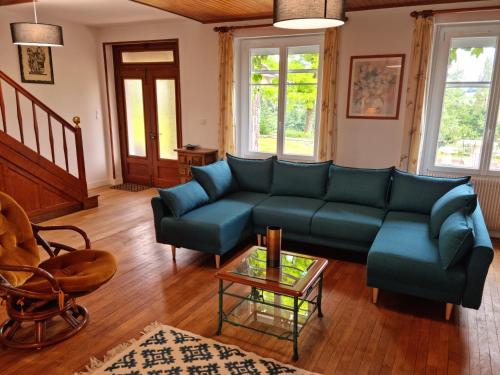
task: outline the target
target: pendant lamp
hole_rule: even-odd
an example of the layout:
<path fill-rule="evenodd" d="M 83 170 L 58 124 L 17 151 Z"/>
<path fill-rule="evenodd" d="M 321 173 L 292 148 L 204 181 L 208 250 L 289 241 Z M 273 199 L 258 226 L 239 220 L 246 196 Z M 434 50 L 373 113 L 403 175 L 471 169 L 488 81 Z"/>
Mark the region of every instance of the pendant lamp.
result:
<path fill-rule="evenodd" d="M 345 21 L 345 13 L 344 0 L 274 0 L 274 10 L 273 25 L 276 27 L 290 29 L 319 29 L 335 27 L 343 25 Z"/>
<path fill-rule="evenodd" d="M 12 39 L 13 44 L 22 45 L 42 46 L 55 47 L 62 47 L 64 44 L 63 40 L 62 27 L 57 25 L 46 24 L 38 23 L 36 7 L 36 1 L 34 0 L 33 3 L 35 23 L 24 22 L 10 23 Z"/>

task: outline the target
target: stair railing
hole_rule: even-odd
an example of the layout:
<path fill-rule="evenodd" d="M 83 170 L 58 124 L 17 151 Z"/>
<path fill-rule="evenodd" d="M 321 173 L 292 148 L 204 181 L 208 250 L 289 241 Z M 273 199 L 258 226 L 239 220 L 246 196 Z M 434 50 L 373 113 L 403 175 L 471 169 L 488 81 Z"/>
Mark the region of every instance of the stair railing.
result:
<path fill-rule="evenodd" d="M 66 172 L 71 174 L 70 170 L 68 152 L 68 143 L 66 130 L 74 136 L 78 173 L 78 178 L 81 182 L 86 197 L 87 193 L 87 188 L 83 147 L 82 134 L 80 126 L 80 119 L 77 115 L 73 119 L 74 125 L 72 125 L 55 112 L 3 72 L 0 70 L 0 113 L 2 120 L 2 129 L 4 133 L 9 134 L 8 131 L 11 124 L 8 124 L 6 113 L 7 109 L 4 97 L 2 84 L 5 83 L 13 88 L 15 92 L 15 98 L 17 117 L 17 123 L 19 130 L 20 142 L 29 147 L 25 142 L 25 127 L 29 125 L 23 122 L 23 115 L 20 100 L 20 94 L 31 102 L 31 106 L 33 121 L 32 125 L 34 132 L 36 144 L 36 153 L 40 156 L 46 158 L 41 154 L 40 135 L 37 114 L 37 107 L 46 113 L 47 120 L 51 159 L 52 163 L 56 165 L 56 158 L 54 136 L 53 119 L 62 125 L 62 145 L 64 156 L 64 163 Z"/>

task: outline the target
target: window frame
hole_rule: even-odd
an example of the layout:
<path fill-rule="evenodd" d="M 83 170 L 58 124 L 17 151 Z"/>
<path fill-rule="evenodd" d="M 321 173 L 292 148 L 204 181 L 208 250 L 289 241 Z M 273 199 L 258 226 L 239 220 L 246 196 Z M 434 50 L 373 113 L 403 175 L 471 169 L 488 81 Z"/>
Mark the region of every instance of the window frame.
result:
<path fill-rule="evenodd" d="M 427 93 L 425 119 L 426 125 L 422 150 L 422 162 L 419 169 L 421 173 L 427 173 L 462 174 L 478 176 L 500 176 L 500 171 L 490 169 L 492 155 L 500 101 L 500 22 L 482 22 L 480 23 L 462 23 L 440 24 L 436 25 L 435 29 L 429 79 L 430 83 L 427 88 Z M 452 38 L 471 37 L 493 37 L 497 37 L 495 58 L 493 62 L 493 66 L 484 132 L 483 137 L 479 168 L 465 168 L 435 165 L 435 163 L 446 85 L 449 54 Z"/>
<path fill-rule="evenodd" d="M 237 41 L 238 61 L 236 73 L 237 81 L 237 104 L 236 115 L 237 121 L 236 134 L 238 154 L 243 157 L 261 159 L 270 157 L 275 155 L 280 159 L 295 161 L 313 162 L 318 160 L 319 146 L 319 129 L 321 108 L 324 42 L 324 33 L 296 36 L 281 36 L 246 38 L 239 38 Z M 313 156 L 288 154 L 284 154 L 284 139 L 286 104 L 286 90 L 288 70 L 288 47 L 312 46 L 319 45 L 318 76 L 316 106 L 316 118 L 314 140 L 314 151 Z M 250 100 L 250 76 L 251 72 L 250 51 L 254 48 L 278 48 L 280 52 L 278 112 L 277 147 L 276 154 L 249 150 Z"/>

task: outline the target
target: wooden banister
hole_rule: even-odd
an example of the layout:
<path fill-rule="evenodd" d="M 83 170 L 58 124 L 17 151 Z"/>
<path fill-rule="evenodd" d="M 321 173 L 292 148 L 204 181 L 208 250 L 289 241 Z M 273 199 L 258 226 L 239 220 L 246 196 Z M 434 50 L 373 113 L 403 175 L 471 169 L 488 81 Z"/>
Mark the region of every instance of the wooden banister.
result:
<path fill-rule="evenodd" d="M 75 127 L 65 120 L 54 111 L 25 89 L 15 81 L 4 73 L 5 72 L 0 71 L 0 80 L 4 81 L 14 88 L 16 92 L 20 93 L 32 102 L 33 102 L 40 108 L 44 111 L 50 114 L 53 118 L 59 122 L 65 127 L 74 133 L 75 133 Z"/>
<path fill-rule="evenodd" d="M 26 114 L 23 119 L 23 109 L 21 106 L 21 95 L 31 102 L 31 110 L 33 118 L 33 127 L 36 144 L 36 153 L 41 156 L 41 147 L 39 126 L 37 112 L 37 107 L 47 114 L 48 138 L 48 142 L 50 145 L 50 155 L 52 163 L 56 164 L 56 146 L 54 136 L 54 131 L 59 131 L 58 128 L 54 129 L 54 120 L 61 125 L 62 137 L 62 144 L 57 144 L 58 150 L 62 150 L 64 157 L 64 165 L 63 169 L 68 173 L 70 173 L 68 142 L 67 136 L 70 134 L 75 137 L 75 148 L 78 171 L 78 179 L 82 182 L 82 187 L 87 193 L 82 134 L 80 126 L 80 117 L 73 117 L 74 126 L 65 120 L 53 110 L 46 105 L 11 78 L 0 70 L 0 112 L 2 119 L 3 131 L 7 133 L 8 126 L 7 122 L 5 96 L 3 92 L 3 83 L 12 87 L 15 95 L 15 102 L 17 118 L 19 129 L 20 142 L 25 145 L 25 126 L 31 126 L 26 123 Z M 66 131 L 70 131 L 67 135 Z"/>
<path fill-rule="evenodd" d="M 5 109 L 5 105 L 3 97 L 1 79 L 0 82 L 0 112 L 2 116 L 3 130 L 5 132 L 7 132 L 7 127 Z"/>

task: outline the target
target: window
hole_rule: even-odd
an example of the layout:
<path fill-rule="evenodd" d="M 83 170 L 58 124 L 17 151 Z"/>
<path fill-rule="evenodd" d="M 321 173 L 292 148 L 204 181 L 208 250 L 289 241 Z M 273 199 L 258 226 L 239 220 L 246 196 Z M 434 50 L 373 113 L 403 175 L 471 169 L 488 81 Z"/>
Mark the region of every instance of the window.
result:
<path fill-rule="evenodd" d="M 428 98 L 427 128 L 423 151 L 423 168 L 429 171 L 480 174 L 500 174 L 500 118 L 498 112 L 500 97 L 500 61 L 499 56 L 500 24 L 467 25 L 443 25 L 437 27 Z"/>
<path fill-rule="evenodd" d="M 240 75 L 239 120 L 238 136 L 240 149 L 243 155 L 248 157 L 262 157 L 273 155 L 294 160 L 315 160 L 317 153 L 318 128 L 319 112 L 318 108 L 321 77 L 321 67 L 323 35 L 312 35 L 311 36 L 252 39 L 244 39 L 240 41 Z"/>

